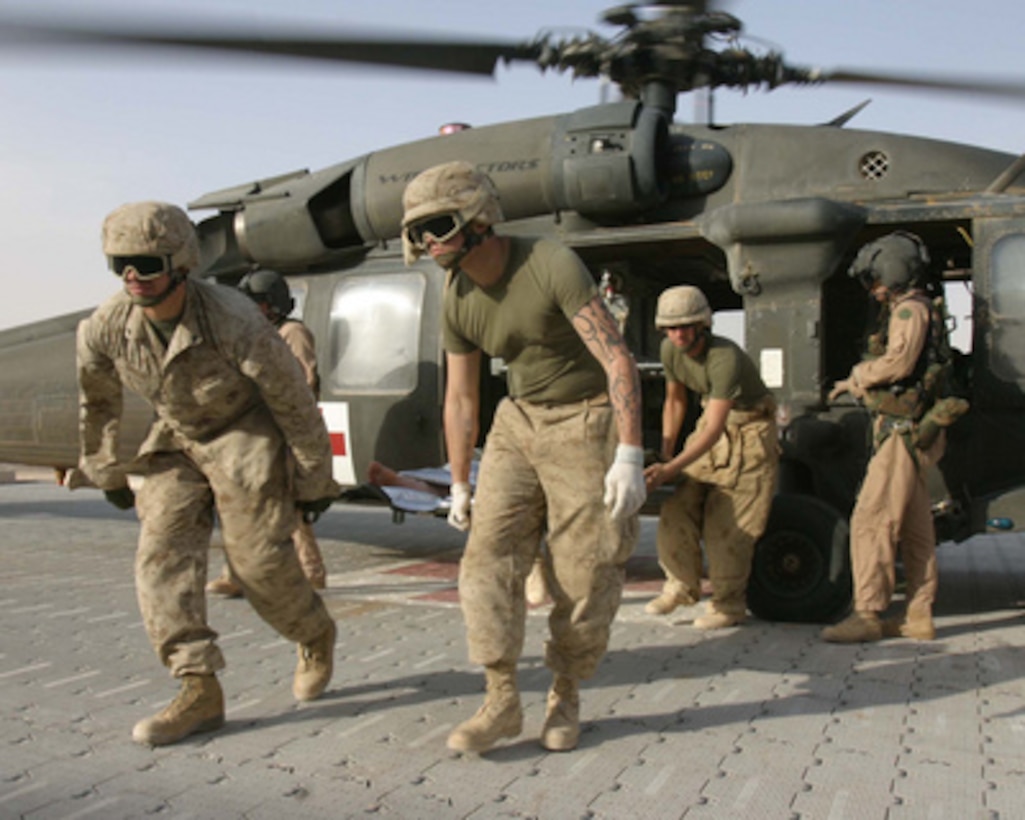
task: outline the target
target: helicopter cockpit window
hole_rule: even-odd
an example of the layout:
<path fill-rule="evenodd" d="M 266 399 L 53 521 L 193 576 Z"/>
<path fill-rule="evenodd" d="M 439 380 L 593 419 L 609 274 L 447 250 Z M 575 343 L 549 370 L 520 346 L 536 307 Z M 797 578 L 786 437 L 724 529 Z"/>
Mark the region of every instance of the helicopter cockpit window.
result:
<path fill-rule="evenodd" d="M 337 392 L 379 394 L 411 392 L 416 387 L 419 357 L 419 345 L 425 284 L 423 275 L 410 271 L 391 275 L 351 276 L 339 283 L 332 296 L 329 337 L 331 366 L 328 379 L 329 388 Z"/>
<path fill-rule="evenodd" d="M 1020 317 L 1025 316 L 1025 280 L 1022 276 L 1022 271 L 1025 267 L 1025 235 L 1010 235 L 1001 239 L 994 245 L 992 253 L 990 319 L 992 370 L 999 378 L 1025 385 L 1025 326 Z"/>

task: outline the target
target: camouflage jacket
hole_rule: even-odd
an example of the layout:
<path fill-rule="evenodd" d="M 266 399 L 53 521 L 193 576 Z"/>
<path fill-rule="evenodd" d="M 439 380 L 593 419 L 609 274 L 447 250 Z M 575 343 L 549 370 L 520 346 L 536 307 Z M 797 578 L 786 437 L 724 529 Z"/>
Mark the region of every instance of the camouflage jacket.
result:
<path fill-rule="evenodd" d="M 230 471 L 242 485 L 259 490 L 262 478 L 285 453 L 283 442 L 291 453 L 296 499 L 309 500 L 338 495 L 339 489 L 331 477 L 331 454 L 328 433 L 298 361 L 273 327 L 247 297 L 229 288 L 189 279 L 184 313 L 166 347 L 143 314 L 124 292 L 112 297 L 79 325 L 77 354 L 80 401 L 80 469 L 102 490 L 123 486 L 128 472 L 145 472 L 146 454 L 179 450 L 185 453 L 207 474 L 212 470 Z M 135 460 L 125 465 L 117 460 L 123 385 L 140 395 L 155 411 L 156 419 Z"/>

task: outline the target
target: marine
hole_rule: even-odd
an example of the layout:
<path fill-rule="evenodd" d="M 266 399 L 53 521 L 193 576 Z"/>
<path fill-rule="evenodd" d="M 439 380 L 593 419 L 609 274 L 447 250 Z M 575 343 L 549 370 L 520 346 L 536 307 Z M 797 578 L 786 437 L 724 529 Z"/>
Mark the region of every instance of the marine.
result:
<path fill-rule="evenodd" d="M 593 676 L 607 648 L 611 625 L 621 600 L 626 562 L 637 542 L 638 512 L 645 499 L 638 370 L 590 272 L 572 250 L 550 239 L 499 236 L 492 227 L 504 217 L 492 180 L 469 163 L 457 161 L 429 168 L 411 182 L 404 192 L 403 243 L 408 263 L 426 253 L 448 273 L 443 305 L 443 342 L 446 356 L 445 437 L 453 479 L 450 524 L 469 533 L 460 567 L 459 588 L 471 660 L 484 666 L 486 695 L 478 712 L 451 731 L 446 745 L 456 752 L 481 752 L 522 731 L 523 711 L 515 672 L 524 642 L 526 603 L 524 585 L 544 538 L 546 586 L 553 601 L 544 660 L 553 673 L 539 742 L 550 751 L 572 751 L 581 738 L 579 682 Z M 507 362 L 509 395 L 500 402 L 485 442 L 472 506 L 468 477 L 479 430 L 481 361 L 484 354 Z"/>
<path fill-rule="evenodd" d="M 179 694 L 164 710 L 135 724 L 133 740 L 153 747 L 173 743 L 195 733 L 215 730 L 224 724 L 224 698 L 216 674 L 226 663 L 208 621 L 204 591 L 215 512 L 222 531 L 226 553 L 250 603 L 264 621 L 299 648 L 292 692 L 300 702 L 320 697 L 332 675 L 336 626 L 302 570 L 292 542 L 298 509 L 317 516 L 340 491 L 331 477 L 330 439 L 295 356 L 248 298 L 232 289 L 190 278 L 200 259 L 194 225 L 179 207 L 157 201 L 124 204 L 106 217 L 102 232 L 103 253 L 124 287 L 79 325 L 77 340 L 77 366 L 80 400 L 80 470 L 119 509 L 136 508 L 141 525 L 135 564 L 136 591 L 147 635 L 160 661 L 180 683 Z M 124 386 L 150 403 L 155 419 L 136 455 L 125 460 L 118 445 Z"/>

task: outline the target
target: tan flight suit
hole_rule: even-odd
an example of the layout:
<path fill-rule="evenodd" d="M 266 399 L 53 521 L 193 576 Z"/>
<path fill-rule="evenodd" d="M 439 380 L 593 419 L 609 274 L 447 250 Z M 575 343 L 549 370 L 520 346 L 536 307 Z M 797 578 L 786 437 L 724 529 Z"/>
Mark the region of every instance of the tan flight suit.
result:
<path fill-rule="evenodd" d="M 880 413 L 872 420 L 877 447 L 870 461 L 851 519 L 851 552 L 855 611 L 880 613 L 888 607 L 894 591 L 896 554 L 899 546 L 905 570 L 909 619 L 930 616 L 938 582 L 935 553 L 935 538 L 930 496 L 924 481 L 924 469 L 940 460 L 946 445 L 943 433 L 927 451 L 915 450 L 911 435 L 913 426 L 909 421 Z M 896 299 L 890 310 L 886 350 L 881 356 L 854 365 L 849 378 L 857 392 L 893 384 L 911 375 L 928 340 L 930 307 L 927 298 L 918 291 L 911 291 Z"/>
<path fill-rule="evenodd" d="M 569 320 L 598 292 L 591 276 L 575 254 L 555 242 L 512 238 L 506 276 L 487 292 L 458 272 L 445 295 L 444 343 L 448 352 L 467 353 L 477 349 L 504 358 L 509 367 L 510 396 L 499 404 L 483 451 L 474 498 L 470 532 L 460 567 L 459 590 L 466 625 L 470 659 L 485 666 L 515 665 L 523 648 L 526 606 L 524 584 L 545 537 L 546 585 L 553 601 L 544 661 L 555 673 L 577 679 L 591 678 L 607 647 L 611 625 L 620 604 L 626 563 L 635 546 L 639 528 L 636 514 L 618 522 L 611 519 L 604 506 L 604 478 L 614 458 L 618 436 L 604 370 L 589 352 Z"/>
<path fill-rule="evenodd" d="M 280 335 L 301 365 L 307 382 L 315 397 L 319 395 L 319 378 L 313 333 L 302 322 L 294 320 L 284 320 L 277 328 Z M 311 524 L 305 522 L 300 513 L 297 527 L 293 534 L 294 545 L 301 565 L 308 578 L 323 581 L 326 574 L 326 568 Z"/>
<path fill-rule="evenodd" d="M 324 424 L 295 357 L 251 301 L 233 289 L 188 279 L 185 310 L 166 347 L 141 311 L 123 292 L 112 298 L 81 323 L 78 333 L 78 371 L 80 390 L 81 469 L 101 490 L 123 488 L 129 473 L 144 477 L 136 498 L 141 530 L 136 561 L 137 592 L 145 626 L 155 651 L 174 676 L 214 673 L 225 665 L 213 630 L 207 625 L 205 591 L 209 544 L 216 508 L 229 560 L 257 613 L 287 639 L 306 645 L 316 640 L 331 627 L 330 615 L 304 575 L 290 538 L 296 522 L 296 501 L 336 496 L 339 490 L 331 477 L 330 445 Z M 126 465 L 117 459 L 118 430 L 122 406 L 122 384 L 146 399 L 156 412 L 155 421 L 136 458 Z"/>
<path fill-rule="evenodd" d="M 698 602 L 703 567 L 702 546 L 703 542 L 712 589 L 712 610 L 727 615 L 746 616 L 746 591 L 755 545 L 766 527 L 774 493 L 779 460 L 775 404 L 746 354 L 730 341 L 711 336 L 703 370 L 708 374 L 708 357 L 730 349 L 752 373 L 747 378 L 757 383 L 758 398 L 735 395 L 739 385 L 717 384 L 710 375 L 702 385 L 685 373 L 670 373 L 671 359 L 663 358 L 668 378 L 683 382 L 688 388 L 714 397 L 735 399 L 734 409 L 729 412 L 722 436 L 705 454 L 683 469 L 683 481 L 661 508 L 656 538 L 659 561 L 666 575 L 664 590 L 682 602 Z M 691 437 L 697 435 L 706 425 L 702 414 Z M 746 410 L 737 406 L 750 401 Z"/>

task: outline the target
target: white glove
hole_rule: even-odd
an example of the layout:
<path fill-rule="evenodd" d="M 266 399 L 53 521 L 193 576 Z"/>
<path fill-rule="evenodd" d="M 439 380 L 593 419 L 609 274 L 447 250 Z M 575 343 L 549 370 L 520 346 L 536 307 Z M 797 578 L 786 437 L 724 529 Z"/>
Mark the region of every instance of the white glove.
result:
<path fill-rule="evenodd" d="M 470 526 L 471 489 L 468 482 L 456 482 L 451 487 L 451 497 L 452 501 L 447 521 L 450 525 L 460 531 L 467 531 Z"/>
<path fill-rule="evenodd" d="M 615 459 L 605 477 L 605 490 L 604 503 L 612 519 L 624 519 L 637 513 L 645 501 L 647 493 L 643 471 L 643 450 L 640 446 L 618 444 Z"/>

